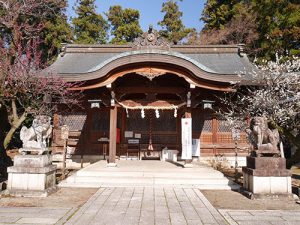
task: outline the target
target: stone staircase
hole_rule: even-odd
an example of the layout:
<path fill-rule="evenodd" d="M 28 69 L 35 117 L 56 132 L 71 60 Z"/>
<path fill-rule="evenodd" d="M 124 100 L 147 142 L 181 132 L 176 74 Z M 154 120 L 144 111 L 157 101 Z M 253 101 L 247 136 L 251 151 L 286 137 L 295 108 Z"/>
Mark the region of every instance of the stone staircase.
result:
<path fill-rule="evenodd" d="M 210 167 L 203 164 L 194 164 L 193 168 L 183 168 L 181 164 L 174 164 L 169 162 L 153 161 L 137 161 L 133 160 L 125 161 L 120 160 L 117 167 L 107 167 L 105 161 L 100 161 L 76 172 L 76 173 L 60 183 L 59 187 L 123 187 L 130 186 L 153 187 L 157 187 L 170 186 L 205 189 L 213 189 L 224 190 L 237 189 L 241 187 L 225 177 L 221 172 L 217 171 Z"/>

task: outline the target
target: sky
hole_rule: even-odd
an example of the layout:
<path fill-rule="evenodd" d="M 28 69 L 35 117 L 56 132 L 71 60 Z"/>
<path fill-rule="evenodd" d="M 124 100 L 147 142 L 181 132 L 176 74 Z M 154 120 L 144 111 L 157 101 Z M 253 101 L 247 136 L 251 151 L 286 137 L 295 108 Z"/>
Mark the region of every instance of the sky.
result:
<path fill-rule="evenodd" d="M 161 28 L 156 24 L 163 19 L 163 13 L 160 12 L 162 7 L 162 3 L 167 0 L 96 0 L 97 12 L 102 13 L 107 12 L 110 6 L 116 5 L 120 5 L 124 8 L 131 8 L 136 9 L 140 11 L 140 24 L 143 30 L 147 31 L 150 24 L 152 24 L 155 29 Z M 182 2 L 178 1 L 179 8 L 183 13 L 182 19 L 185 26 L 189 28 L 196 28 L 197 32 L 201 30 L 203 26 L 203 22 L 199 19 L 204 6 L 205 0 L 183 0 Z M 68 7 L 67 14 L 69 18 L 76 16 L 73 9 L 72 9 L 76 1 L 77 0 L 68 0 Z"/>

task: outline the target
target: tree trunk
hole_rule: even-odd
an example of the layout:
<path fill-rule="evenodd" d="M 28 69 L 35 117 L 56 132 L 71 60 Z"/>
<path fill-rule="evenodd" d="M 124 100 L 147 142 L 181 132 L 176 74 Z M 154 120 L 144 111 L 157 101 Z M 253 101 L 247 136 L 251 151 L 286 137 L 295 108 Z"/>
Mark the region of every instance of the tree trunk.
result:
<path fill-rule="evenodd" d="M 16 120 L 14 117 L 14 120 L 10 129 L 8 133 L 6 134 L 3 145 L 4 145 L 4 149 L 8 149 L 7 148 L 12 139 L 15 132 L 22 124 L 25 120 L 27 116 L 27 114 L 25 111 L 21 116 L 20 118 L 16 118 Z"/>
<path fill-rule="evenodd" d="M 3 175 L 1 176 L 7 177 L 7 167 L 12 166 L 12 161 L 8 155 L 7 154 L 5 149 L 3 145 L 5 133 L 8 127 L 9 129 L 9 124 L 7 120 L 7 112 L 5 108 L 6 107 L 1 107 L 0 110 L 0 176 Z"/>
<path fill-rule="evenodd" d="M 280 133 L 286 137 L 290 142 L 292 144 L 296 147 L 296 151 L 294 155 L 289 159 L 287 159 L 287 167 L 289 168 L 295 164 L 300 162 L 300 140 L 299 135 L 295 136 L 288 130 L 285 128 L 281 127 L 274 123 L 273 123 Z"/>

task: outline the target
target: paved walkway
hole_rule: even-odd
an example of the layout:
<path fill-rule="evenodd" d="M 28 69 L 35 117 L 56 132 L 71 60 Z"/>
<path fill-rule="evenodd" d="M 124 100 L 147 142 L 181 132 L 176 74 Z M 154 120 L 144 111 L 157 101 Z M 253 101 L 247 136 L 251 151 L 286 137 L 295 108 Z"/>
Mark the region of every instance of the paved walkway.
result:
<path fill-rule="evenodd" d="M 266 225 L 264 224 L 273 225 L 299 225 L 300 223 L 300 211 L 292 211 L 272 210 L 219 210 L 220 212 L 228 222 L 230 224 L 235 225 L 239 224 L 240 225 Z"/>
<path fill-rule="evenodd" d="M 98 192 L 85 204 L 67 224 L 72 225 L 80 225 L 84 224 L 97 225 L 134 225 L 138 224 L 143 225 L 180 225 L 223 224 L 227 224 L 222 217 L 212 206 L 199 190 L 195 189 L 167 188 L 134 188 L 126 187 L 124 188 L 100 188 Z"/>
<path fill-rule="evenodd" d="M 52 208 L 30 207 L 0 207 L 0 225 L 17 224 L 36 225 L 40 224 L 51 225 L 60 225 L 64 224 L 71 225 L 152 225 L 190 225 L 213 224 L 257 224 L 261 225 L 266 224 L 300 224 L 300 211 L 265 210 L 216 210 L 198 189 L 192 188 L 178 188 L 166 187 L 162 188 L 144 187 L 108 187 L 99 189 L 81 208 Z"/>
<path fill-rule="evenodd" d="M 44 224 L 42 225 L 55 224 L 60 225 L 65 223 L 70 216 L 74 213 L 75 209 L 71 208 L 53 208 L 31 207 L 0 207 L 0 225 L 16 224 L 21 225 L 33 225 Z"/>

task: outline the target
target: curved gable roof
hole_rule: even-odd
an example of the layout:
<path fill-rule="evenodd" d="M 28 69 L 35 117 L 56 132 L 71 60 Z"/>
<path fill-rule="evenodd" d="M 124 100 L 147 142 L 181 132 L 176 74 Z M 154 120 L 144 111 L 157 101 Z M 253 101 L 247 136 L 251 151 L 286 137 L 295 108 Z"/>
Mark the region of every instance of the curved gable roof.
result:
<path fill-rule="evenodd" d="M 162 63 L 185 67 L 190 66 L 192 72 L 196 78 L 219 82 L 234 82 L 241 79 L 237 73 L 244 72 L 249 72 L 253 70 L 253 67 L 245 54 L 239 54 L 238 47 L 230 45 L 226 46 L 175 46 L 168 50 L 152 49 L 132 50 L 131 46 L 99 45 L 67 45 L 64 52 L 58 58 L 47 70 L 56 73 L 67 81 L 82 81 L 96 79 L 104 77 L 112 70 L 120 66 L 128 65 L 136 63 Z M 245 79 L 250 79 L 250 76 L 246 76 Z"/>
<path fill-rule="evenodd" d="M 94 72 L 97 70 L 99 70 L 109 63 L 110 63 L 116 60 L 130 56 L 139 55 L 147 55 L 149 54 L 149 57 L 151 57 L 150 55 L 154 55 L 169 56 L 177 58 L 183 59 L 190 62 L 196 66 L 200 69 L 206 72 L 212 73 L 216 73 L 216 72 L 202 64 L 198 61 L 194 60 L 194 59 L 182 54 L 178 52 L 165 51 L 157 49 L 147 49 L 143 50 L 140 50 L 125 52 L 114 56 L 100 63 L 96 66 L 87 71 L 88 72 Z"/>

